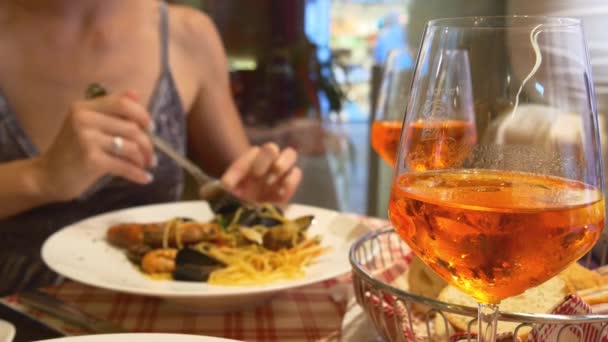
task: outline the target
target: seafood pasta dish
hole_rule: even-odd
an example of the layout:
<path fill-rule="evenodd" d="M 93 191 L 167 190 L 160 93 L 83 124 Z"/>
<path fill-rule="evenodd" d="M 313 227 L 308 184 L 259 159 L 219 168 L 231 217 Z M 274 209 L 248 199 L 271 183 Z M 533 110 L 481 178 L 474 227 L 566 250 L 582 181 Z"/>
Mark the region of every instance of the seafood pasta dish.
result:
<path fill-rule="evenodd" d="M 313 221 L 313 216 L 305 216 L 293 219 L 285 218 L 280 208 L 270 204 L 265 204 L 258 208 L 228 207 L 216 212 L 212 220 L 205 222 L 198 222 L 189 218 L 177 217 L 160 222 L 142 223 L 120 223 L 109 228 L 106 237 L 109 243 L 124 250 L 128 259 L 145 274 L 155 279 L 166 280 L 198 281 L 216 285 L 259 285 L 285 279 L 303 278 L 305 266 L 311 263 L 327 249 L 320 245 L 320 237 L 307 237 L 307 229 Z"/>

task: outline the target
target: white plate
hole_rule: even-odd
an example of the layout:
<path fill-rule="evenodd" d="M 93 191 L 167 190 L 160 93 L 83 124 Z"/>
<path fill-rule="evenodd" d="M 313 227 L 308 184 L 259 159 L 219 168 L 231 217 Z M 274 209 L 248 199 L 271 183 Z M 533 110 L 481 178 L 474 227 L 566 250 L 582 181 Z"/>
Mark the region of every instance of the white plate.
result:
<path fill-rule="evenodd" d="M 0 319 L 0 342 L 12 342 L 15 335 L 16 329 L 15 331 L 15 326 L 11 323 L 7 321 Z"/>
<path fill-rule="evenodd" d="M 287 280 L 260 286 L 216 286 L 198 282 L 166 281 L 153 280 L 139 272 L 127 259 L 123 251 L 108 244 L 105 239 L 106 231 L 111 225 L 122 222 L 146 222 L 170 219 L 177 216 L 188 217 L 198 220 L 210 220 L 213 215 L 205 201 L 191 201 L 137 207 L 108 213 L 90 218 L 67 227 L 53 234 L 42 246 L 42 257 L 46 264 L 59 274 L 83 283 L 111 290 L 141 295 L 169 298 L 192 307 L 214 311 L 218 309 L 230 309 L 234 306 L 242 306 L 256 300 L 262 301 L 278 291 L 323 281 L 347 273 L 350 269 L 348 258 L 348 249 L 351 243 L 368 230 L 356 220 L 333 211 L 304 205 L 290 205 L 285 211 L 285 216 L 291 218 L 313 214 L 315 218 L 309 230 L 310 236 L 318 235 L 322 236 L 322 245 L 331 247 L 330 251 L 320 257 L 314 264 L 307 267 L 305 277 L 295 280 Z M 205 299 L 201 304 L 192 299 Z"/>
<path fill-rule="evenodd" d="M 239 342 L 236 340 L 212 337 L 178 334 L 165 334 L 143 333 L 128 333 L 124 334 L 111 334 L 91 335 L 67 337 L 40 341 L 38 342 L 135 342 L 139 341 L 144 342 L 163 342 L 167 341 L 178 342 Z"/>

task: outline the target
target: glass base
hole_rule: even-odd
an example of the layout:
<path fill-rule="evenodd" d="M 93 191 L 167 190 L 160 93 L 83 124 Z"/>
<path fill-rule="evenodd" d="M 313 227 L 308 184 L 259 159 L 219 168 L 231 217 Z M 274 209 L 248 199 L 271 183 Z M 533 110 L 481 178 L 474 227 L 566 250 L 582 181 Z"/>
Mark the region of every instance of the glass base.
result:
<path fill-rule="evenodd" d="M 496 342 L 497 322 L 499 305 L 495 304 L 484 304 L 480 303 L 478 306 L 478 333 L 477 342 Z"/>

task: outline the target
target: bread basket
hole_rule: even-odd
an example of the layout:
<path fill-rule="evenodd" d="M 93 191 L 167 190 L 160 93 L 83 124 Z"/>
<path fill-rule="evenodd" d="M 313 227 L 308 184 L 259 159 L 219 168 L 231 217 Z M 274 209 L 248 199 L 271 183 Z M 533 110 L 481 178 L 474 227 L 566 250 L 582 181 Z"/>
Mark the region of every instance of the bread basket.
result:
<path fill-rule="evenodd" d="M 475 341 L 476 337 L 471 332 L 471 328 L 477 324 L 477 308 L 453 304 L 415 295 L 390 284 L 386 275 L 380 276 L 384 270 L 399 267 L 399 263 L 407 263 L 412 257 L 409 247 L 403 242 L 390 226 L 370 232 L 352 244 L 349 254 L 352 270 L 354 288 L 357 301 L 373 324 L 381 337 L 387 341 L 454 341 L 454 335 L 446 334 L 438 335 L 437 330 L 449 331 L 447 315 L 456 315 L 464 317 L 468 322 L 467 331 L 460 334 L 458 341 Z M 524 328 L 530 333 L 541 333 L 543 328 L 550 326 L 553 332 L 552 337 L 541 340 L 554 341 L 573 341 L 571 331 L 576 335 L 580 332 L 578 341 L 601 341 L 608 338 L 608 315 L 593 314 L 577 315 L 531 314 L 501 311 L 498 320 L 504 322 L 513 322 L 513 331 L 506 341 L 517 341 Z M 608 244 L 603 236 L 596 246 L 605 254 Z M 592 325 L 596 331 L 593 338 L 589 338 L 587 333 L 583 334 L 583 329 Z M 590 265 L 591 254 L 583 259 Z"/>

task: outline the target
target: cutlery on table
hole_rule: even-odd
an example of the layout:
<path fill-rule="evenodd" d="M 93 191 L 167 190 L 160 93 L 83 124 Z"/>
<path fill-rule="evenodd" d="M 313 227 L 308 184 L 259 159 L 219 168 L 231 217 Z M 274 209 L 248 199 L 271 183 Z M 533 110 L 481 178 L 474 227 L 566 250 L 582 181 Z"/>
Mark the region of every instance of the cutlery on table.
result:
<path fill-rule="evenodd" d="M 114 324 L 109 321 L 100 319 L 92 316 L 84 312 L 75 306 L 43 292 L 38 290 L 29 290 L 18 293 L 18 298 L 19 302 L 25 305 L 36 309 L 67 322 L 78 326 L 92 333 L 103 333 L 105 334 L 126 332 L 126 330 Z"/>

